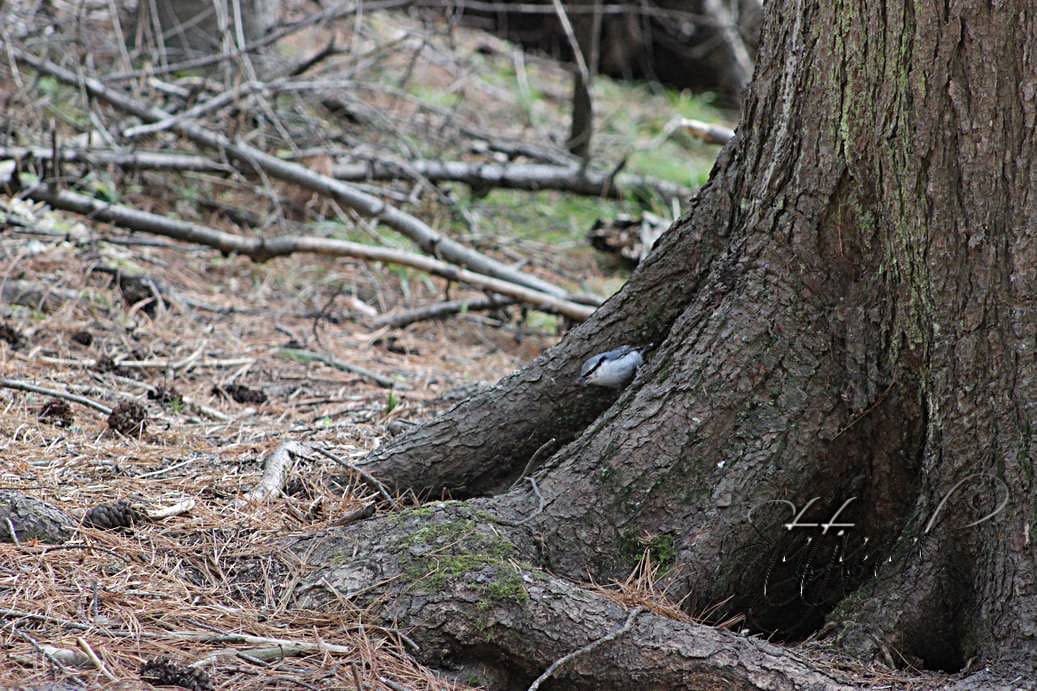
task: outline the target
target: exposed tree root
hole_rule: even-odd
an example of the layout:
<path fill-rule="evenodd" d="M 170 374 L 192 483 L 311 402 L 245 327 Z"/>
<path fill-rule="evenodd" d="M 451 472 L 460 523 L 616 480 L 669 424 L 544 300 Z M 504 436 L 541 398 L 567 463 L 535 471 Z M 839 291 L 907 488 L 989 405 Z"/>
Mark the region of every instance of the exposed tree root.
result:
<path fill-rule="evenodd" d="M 448 502 L 379 518 L 293 546 L 316 568 L 297 589 L 301 605 L 333 608 L 340 597 L 358 603 L 383 602 L 379 615 L 404 627 L 421 648 L 420 655 L 432 664 L 463 667 L 468 659 L 490 660 L 496 671 L 494 688 L 525 687 L 553 663 L 581 648 L 586 649 L 555 669 L 551 679 L 567 688 L 598 689 L 660 688 L 844 688 L 846 683 L 818 664 L 786 649 L 727 631 L 671 620 L 647 611 L 634 618 L 616 602 L 537 569 L 526 560 L 531 541 L 507 526 L 494 528 L 491 515 L 477 504 Z"/>

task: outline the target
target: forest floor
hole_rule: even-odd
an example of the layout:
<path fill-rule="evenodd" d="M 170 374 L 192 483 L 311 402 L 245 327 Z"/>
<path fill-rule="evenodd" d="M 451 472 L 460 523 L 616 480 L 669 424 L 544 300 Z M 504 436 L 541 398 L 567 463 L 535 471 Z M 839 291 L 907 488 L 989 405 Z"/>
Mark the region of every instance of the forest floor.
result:
<path fill-rule="evenodd" d="M 392 328 L 372 326 L 374 317 L 445 299 L 481 295 L 414 270 L 333 258 L 292 256 L 265 263 L 145 236 L 12 196 L 0 196 L 1 377 L 88 398 L 110 409 L 131 401 L 145 408 L 147 423 L 116 431 L 102 411 L 42 394 L 0 388 L 0 491 L 15 491 L 49 503 L 79 522 L 89 510 L 128 501 L 138 512 L 181 506 L 181 513 L 113 528 L 78 524 L 66 544 L 0 539 L 0 686 L 138 688 L 160 680 L 198 688 L 444 688 L 464 685 L 423 668 L 412 659 L 406 633 L 373 626 L 346 602 L 337 616 L 295 609 L 290 598 L 301 567 L 270 546 L 282 539 L 322 531 L 376 501 L 370 490 L 336 460 L 318 456 L 297 462 L 282 496 L 264 504 L 238 501 L 261 479 L 265 457 L 286 439 L 326 445 L 345 463 L 361 458 L 401 425 L 433 416 L 475 388 L 506 375 L 559 339 L 567 326 L 561 317 L 515 307 Z M 550 60 L 527 56 L 492 36 L 424 16 L 372 15 L 362 24 L 320 25 L 277 46 L 284 60 L 332 38 L 371 55 L 394 41 L 400 46 L 366 67 L 367 106 L 379 109 L 391 126 L 350 125 L 344 137 L 356 146 L 441 157 L 466 144 L 450 128 L 432 129 L 433 116 L 552 146 L 551 133 L 565 132 L 570 73 Z M 407 209 L 444 233 L 575 289 L 610 294 L 625 281 L 626 269 L 590 248 L 584 236 L 595 220 L 640 213 L 647 202 L 612 201 L 548 191 L 480 190 L 448 183 L 436 194 L 408 195 Z M 315 208 L 313 197 L 279 183 L 256 205 L 250 183 L 227 183 L 205 174 L 130 171 L 100 166 L 83 171 L 72 185 L 99 198 L 236 232 L 274 225 L 374 244 L 408 247 L 390 230 Z M 704 180 L 718 148 L 686 140 L 657 140 L 668 119 L 680 115 L 721 119 L 706 99 L 601 78 L 596 84 L 600 160 L 694 188 Z M 7 145 L 48 146 L 51 133 L 71 139 L 81 132 L 93 106 L 53 79 L 2 74 L 12 133 Z M 362 367 L 394 382 L 391 389 L 326 362 Z M 293 115 L 309 113 L 303 99 L 274 105 Z M 110 30 L 110 19 L 95 8 L 86 21 Z M 663 217 L 674 212 L 664 200 L 646 206 Z M 321 125 L 316 121 L 290 122 L 294 133 Z"/>
<path fill-rule="evenodd" d="M 8 526 L 0 526 L 0 687 L 141 688 L 159 680 L 195 688 L 465 688 L 465 679 L 451 679 L 416 663 L 406 632 L 383 628 L 346 602 L 336 614 L 298 610 L 291 599 L 303 566 L 271 546 L 343 523 L 382 500 L 345 465 L 362 457 L 399 429 L 433 415 L 521 366 L 563 335 L 568 323 L 560 316 L 514 306 L 396 328 L 375 326 L 376 317 L 451 298 L 482 295 L 412 269 L 300 254 L 263 263 L 136 233 L 0 193 L 0 377 L 91 399 L 106 409 L 133 402 L 146 410 L 146 424 L 111 425 L 107 413 L 39 393 L 0 388 L 0 491 L 13 491 L 50 503 L 77 521 L 72 538 L 61 544 L 10 540 Z M 295 59 L 331 39 L 353 51 L 340 66 L 328 59 L 322 76 L 363 65 L 362 105 L 381 119 L 335 124 L 335 145 L 356 150 L 391 150 L 403 158 L 472 156 L 457 124 L 556 148 L 567 125 L 570 72 L 550 60 L 527 55 L 493 36 L 433 17 L 380 14 L 298 33 L 276 46 L 283 60 Z M 570 289 L 608 295 L 624 284 L 628 269 L 590 248 L 584 235 L 596 221 L 648 212 L 671 219 L 675 211 L 667 199 L 609 200 L 550 191 L 472 190 L 460 184 L 440 184 L 433 193 L 397 183 L 380 191 L 443 233 Z M 237 233 L 294 231 L 413 250 L 400 236 L 280 182 L 217 178 L 211 174 L 121 170 L 104 166 L 85 168 L 72 184 L 96 197 Z M 598 78 L 594 88 L 596 116 L 595 159 L 601 167 L 649 175 L 694 189 L 705 180 L 718 149 L 681 136 L 663 137 L 667 123 L 681 115 L 729 125 L 734 115 L 711 107 L 708 98 Z M 75 91 L 51 79 L 9 74 L 0 68 L 12 145 L 51 146 L 51 135 L 75 138 L 100 114 Z M 240 501 L 261 480 L 265 458 L 285 440 L 333 449 L 335 457 L 298 458 L 282 495 L 264 503 Z M 306 137 L 333 126 L 305 98 L 270 101 L 294 136 L 320 153 L 299 157 L 317 168 L 327 165 L 335 147 Z M 120 502 L 134 506 L 132 526 L 92 526 L 79 522 L 90 510 Z M 101 35 L 112 27 L 105 9 L 93 8 L 84 19 Z M 651 573 L 640 572 L 625 588 L 651 592 Z M 877 672 L 861 677 L 880 684 L 903 679 Z M 146 519 L 141 512 L 180 507 L 165 518 Z M 654 609 L 684 615 L 660 598 Z M 303 2 L 288 8 L 301 17 Z"/>

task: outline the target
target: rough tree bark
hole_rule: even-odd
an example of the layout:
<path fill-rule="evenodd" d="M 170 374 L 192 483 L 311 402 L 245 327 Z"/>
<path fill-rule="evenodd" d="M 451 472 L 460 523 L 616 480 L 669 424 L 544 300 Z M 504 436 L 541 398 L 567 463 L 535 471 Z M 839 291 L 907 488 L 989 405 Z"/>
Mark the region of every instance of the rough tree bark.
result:
<path fill-rule="evenodd" d="M 1037 586 L 1031 531 L 1035 516 L 1032 446 L 1037 425 L 1037 164 L 1036 11 L 1026 3 L 800 1 L 768 4 L 760 52 L 737 138 L 726 147 L 708 183 L 623 290 L 559 344 L 517 374 L 371 455 L 364 469 L 402 489 L 472 498 L 373 519 L 296 547 L 316 569 L 298 593 L 304 603 L 335 607 L 339 596 L 384 603 L 383 615 L 411 627 L 426 659 L 461 665 L 477 658 L 507 673 L 492 685 L 528 683 L 550 660 L 622 626 L 625 612 L 572 582 L 625 577 L 645 546 L 669 571 L 670 585 L 692 613 L 726 601 L 718 616 L 743 613 L 749 629 L 792 642 L 819 631 L 843 651 L 939 670 L 958 670 L 975 657 L 1003 679 L 1032 678 L 1037 652 Z M 714 684 L 786 686 L 836 683 L 801 659 L 760 643 L 754 660 L 747 639 L 644 614 L 622 635 L 555 672 L 563 687 L 672 687 Z M 584 356 L 623 343 L 650 345 L 639 377 L 621 393 L 580 389 L 575 378 Z M 805 506 L 799 521 L 818 527 L 784 527 Z M 525 470 L 535 478 L 508 489 Z"/>

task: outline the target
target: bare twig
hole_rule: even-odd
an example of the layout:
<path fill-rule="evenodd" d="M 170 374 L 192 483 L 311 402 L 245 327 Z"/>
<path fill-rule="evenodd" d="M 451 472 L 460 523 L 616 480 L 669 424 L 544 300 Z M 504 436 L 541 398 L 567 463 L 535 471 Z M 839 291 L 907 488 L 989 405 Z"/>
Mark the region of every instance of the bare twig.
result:
<path fill-rule="evenodd" d="M 127 152 L 106 150 L 62 149 L 57 153 L 62 162 L 83 163 L 92 166 L 112 165 L 129 170 L 137 169 L 225 173 L 233 172 L 233 168 L 227 165 L 199 155 L 158 152 Z M 41 147 L 0 147 L 0 159 L 52 161 L 54 157 L 52 149 Z"/>
<path fill-rule="evenodd" d="M 202 359 L 189 357 L 184 359 L 176 360 L 161 358 L 146 360 L 128 360 L 114 359 L 114 366 L 118 369 L 157 369 L 175 372 L 186 368 L 190 370 L 211 368 L 215 369 L 237 367 L 254 364 L 256 358 Z M 33 359 L 49 364 L 90 368 L 97 367 L 98 359 L 74 359 L 40 355 Z"/>
<path fill-rule="evenodd" d="M 30 645 L 59 669 L 67 672 L 69 668 L 65 665 L 71 665 L 86 659 L 75 657 L 76 651 L 47 645 L 42 645 L 34 638 L 19 628 L 12 622 L 8 622 L 3 625 L 3 628 L 9 628 L 12 632 L 30 643 Z"/>
<path fill-rule="evenodd" d="M 708 143 L 724 145 L 736 135 L 732 129 L 692 119 L 681 118 L 677 120 L 677 127 L 694 136 Z"/>
<path fill-rule="evenodd" d="M 418 218 L 388 205 L 381 200 L 339 180 L 315 172 L 299 164 L 277 158 L 240 141 L 232 141 L 224 135 L 188 122 L 174 124 L 172 130 L 200 145 L 222 151 L 246 173 L 258 169 L 273 177 L 295 184 L 319 194 L 329 196 L 366 216 L 371 217 L 398 231 L 416 243 L 424 252 L 439 256 L 483 274 L 564 299 L 569 297 L 568 292 L 551 283 L 514 269 L 441 235 Z M 111 88 L 94 78 L 83 78 L 47 60 L 38 58 L 16 47 L 11 48 L 16 59 L 29 65 L 38 71 L 79 87 L 119 109 L 137 116 L 148 122 L 155 122 L 170 118 L 170 114 Z"/>
<path fill-rule="evenodd" d="M 75 630 L 80 630 L 85 631 L 94 628 L 94 626 L 70 620 L 18 609 L 6 608 L 0 608 L 0 618 L 10 618 L 25 619 L 54 624 Z"/>
<path fill-rule="evenodd" d="M 546 501 L 539 489 L 537 482 L 533 477 L 526 478 L 529 482 L 534 493 L 538 500 L 538 506 L 533 512 L 519 521 L 518 520 L 518 525 L 523 525 L 542 513 L 546 505 Z"/>
<path fill-rule="evenodd" d="M 369 379 L 384 388 L 400 387 L 399 383 L 389 378 L 362 367 L 347 363 L 327 355 L 306 350 L 291 348 L 282 348 L 281 352 L 293 359 L 305 362 L 310 361 L 319 362 L 343 371 L 351 373 Z"/>
<path fill-rule="evenodd" d="M 285 442 L 268 455 L 264 461 L 264 468 L 262 478 L 253 489 L 243 495 L 237 502 L 239 506 L 258 501 L 265 501 L 280 495 L 287 481 L 289 469 L 295 457 L 307 457 L 308 448 L 297 442 Z"/>
<path fill-rule="evenodd" d="M 413 691 L 408 687 L 393 681 L 383 676 L 379 676 L 379 681 L 384 684 L 393 691 Z"/>
<path fill-rule="evenodd" d="M 333 644 L 322 641 L 312 642 L 290 639 L 274 638 L 242 634 L 206 634 L 190 632 L 168 632 L 164 634 L 160 632 L 160 636 L 175 640 L 191 640 L 212 643 L 241 643 L 274 647 L 284 651 L 282 656 L 321 652 L 348 655 L 354 655 L 356 651 L 355 647 Z M 218 651 L 212 655 L 222 654 L 226 651 Z M 198 661 L 191 666 L 196 666 L 202 661 Z"/>
<path fill-rule="evenodd" d="M 40 394 L 74 402 L 94 409 L 103 414 L 108 415 L 112 414 L 112 409 L 96 401 L 85 397 L 59 390 L 46 388 L 22 381 L 11 379 L 0 379 L 0 387 Z"/>
<path fill-rule="evenodd" d="M 91 197 L 39 185 L 24 192 L 28 197 L 46 202 L 58 208 L 74 211 L 105 222 L 113 223 L 136 230 L 212 247 L 228 253 L 234 252 L 262 261 L 295 253 L 305 253 L 352 257 L 365 260 L 407 265 L 450 280 L 465 283 L 490 292 L 502 294 L 549 312 L 555 312 L 579 321 L 584 320 L 593 312 L 593 308 L 500 279 L 466 270 L 439 260 L 408 252 L 338 240 L 300 236 L 284 236 L 268 240 L 238 236 L 214 229 L 118 205 L 106 203 Z"/>
<path fill-rule="evenodd" d="M 329 522 L 330 526 L 342 527 L 367 518 L 373 515 L 375 511 L 375 503 L 371 503 L 349 512 Z"/>
<path fill-rule="evenodd" d="M 685 198 L 691 195 L 690 190 L 680 185 L 643 176 L 626 174 L 615 176 L 605 173 L 588 170 L 578 165 L 472 163 L 461 161 L 420 160 L 403 164 L 384 159 L 378 159 L 365 162 L 339 164 L 332 167 L 332 175 L 337 179 L 350 181 L 406 179 L 420 176 L 434 182 L 460 182 L 477 188 L 494 187 L 527 190 L 556 190 L 591 196 L 603 196 L 615 199 L 626 199 L 632 194 L 656 194 L 668 198 Z"/>
<path fill-rule="evenodd" d="M 644 611 L 644 607 L 638 606 L 631 610 L 623 626 L 609 634 L 598 639 L 566 655 L 552 663 L 529 687 L 527 691 L 536 691 L 540 686 L 546 680 L 563 665 L 578 656 L 590 652 L 604 644 L 617 638 L 629 631 L 638 615 Z"/>
<path fill-rule="evenodd" d="M 557 445 L 557 439 L 553 437 L 538 448 L 530 458 L 521 474 L 512 485 L 510 489 L 514 489 L 529 473 L 536 463 L 540 460 Z"/>
<path fill-rule="evenodd" d="M 329 459 L 334 461 L 344 467 L 358 475 L 379 492 L 393 508 L 400 508 L 399 502 L 391 495 L 385 485 L 368 472 L 338 457 L 319 446 L 313 446 L 313 450 Z"/>
<path fill-rule="evenodd" d="M 591 81 L 591 77 L 587 62 L 576 36 L 571 22 L 565 8 L 562 4 L 561 0 L 552 0 L 555 12 L 561 24 L 572 52 L 579 72 L 579 76 L 585 85 L 589 85 Z"/>
<path fill-rule="evenodd" d="M 161 520 L 170 517 L 188 512 L 194 508 L 196 501 L 189 498 L 173 505 L 162 509 L 146 510 L 147 517 L 153 521 Z M 144 477 L 148 474 L 146 474 L 137 477 Z"/>
<path fill-rule="evenodd" d="M 103 675 L 111 681 L 116 681 L 117 677 L 109 670 L 100 659 L 86 640 L 81 637 L 76 637 L 77 644 L 86 655 L 95 668 L 99 670 Z"/>
<path fill-rule="evenodd" d="M 513 299 L 496 296 L 475 299 L 447 301 L 423 306 L 400 313 L 380 317 L 372 322 L 375 328 L 387 327 L 392 328 L 402 328 L 418 321 L 439 319 L 456 314 L 500 308 L 515 304 Z"/>

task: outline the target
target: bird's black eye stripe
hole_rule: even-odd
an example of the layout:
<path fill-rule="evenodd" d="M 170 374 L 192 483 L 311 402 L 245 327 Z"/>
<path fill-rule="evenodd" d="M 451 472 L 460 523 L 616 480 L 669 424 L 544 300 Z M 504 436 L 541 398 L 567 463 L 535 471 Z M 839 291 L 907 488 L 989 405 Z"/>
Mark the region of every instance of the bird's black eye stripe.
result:
<path fill-rule="evenodd" d="M 583 378 L 587 378 L 599 368 L 605 361 L 605 357 L 603 356 L 598 358 L 594 365 L 583 375 L 582 374 Z"/>

